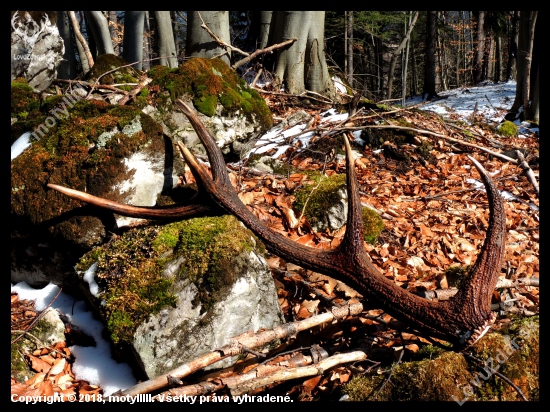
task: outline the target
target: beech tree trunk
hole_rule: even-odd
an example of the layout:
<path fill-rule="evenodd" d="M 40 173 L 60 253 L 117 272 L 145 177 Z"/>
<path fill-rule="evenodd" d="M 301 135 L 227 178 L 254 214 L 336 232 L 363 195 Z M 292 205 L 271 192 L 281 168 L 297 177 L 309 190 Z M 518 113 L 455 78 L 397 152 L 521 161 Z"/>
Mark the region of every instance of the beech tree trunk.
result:
<path fill-rule="evenodd" d="M 226 64 L 230 65 L 230 52 L 225 53 L 225 48 L 221 46 L 201 27 L 202 23 L 201 19 L 198 14 L 199 12 L 204 22 L 213 33 L 225 43 L 230 44 L 229 15 L 229 11 L 188 11 L 188 18 L 187 53 L 192 57 L 196 57 L 211 58 L 219 56 Z"/>
<path fill-rule="evenodd" d="M 125 11 L 124 29 L 123 48 L 123 58 L 129 63 L 138 62 L 131 67 L 133 67 L 138 70 L 142 70 L 143 50 L 143 33 L 144 27 L 145 11 Z"/>
<path fill-rule="evenodd" d="M 174 40 L 174 36 L 171 19 L 169 11 L 154 11 L 157 24 L 158 36 L 158 52 L 160 59 L 158 64 L 172 68 L 176 68 L 178 64 L 176 56 L 176 48 Z"/>
<path fill-rule="evenodd" d="M 108 23 L 106 18 L 101 11 L 85 11 L 87 22 L 92 33 L 96 44 L 97 51 L 97 55 L 108 54 L 114 54 L 114 50 L 113 45 L 111 41 L 110 33 Z"/>
<path fill-rule="evenodd" d="M 275 75 L 278 81 L 285 84 L 289 93 L 300 94 L 307 90 L 319 93 L 335 101 L 339 100 L 333 83 L 328 72 L 324 50 L 324 27 L 325 11 L 277 11 L 272 16 L 271 25 L 275 22 L 276 26 L 273 30 L 273 39 L 268 42 L 274 44 L 294 38 L 299 39 L 288 48 L 278 50 L 275 68 Z"/>
<path fill-rule="evenodd" d="M 74 45 L 71 32 L 71 24 L 67 11 L 58 11 L 57 14 L 58 15 L 57 26 L 64 43 L 64 52 L 63 59 L 59 65 L 58 70 L 58 78 L 63 79 L 72 79 L 76 78 L 76 62 L 74 50 Z"/>

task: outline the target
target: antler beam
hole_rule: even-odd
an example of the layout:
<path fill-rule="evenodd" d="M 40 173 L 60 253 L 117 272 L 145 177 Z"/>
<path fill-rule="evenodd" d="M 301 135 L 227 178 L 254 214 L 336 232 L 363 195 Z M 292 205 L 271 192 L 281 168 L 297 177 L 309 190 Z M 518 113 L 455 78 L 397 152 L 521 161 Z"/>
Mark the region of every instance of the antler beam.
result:
<path fill-rule="evenodd" d="M 472 343 L 482 335 L 494 320 L 490 307 L 491 296 L 500 272 L 505 247 L 505 214 L 502 200 L 489 175 L 475 159 L 469 157 L 480 174 L 489 197 L 490 217 L 486 239 L 476 263 L 458 293 L 450 300 L 443 302 L 430 301 L 405 291 L 386 278 L 375 268 L 363 246 L 362 209 L 354 162 L 348 140 L 344 138 L 346 147 L 347 185 L 349 203 L 346 230 L 343 240 L 339 246 L 330 251 L 318 250 L 301 245 L 274 231 L 261 222 L 239 199 L 230 182 L 221 151 L 194 111 L 181 100 L 177 100 L 176 105 L 189 119 L 206 149 L 211 165 L 212 178 L 204 167 L 182 143 L 177 142 L 181 152 L 196 178 L 202 196 L 208 195 L 210 202 L 206 202 L 204 197 L 199 198 L 200 203 L 186 206 L 175 206 L 159 209 L 130 206 L 93 197 L 87 194 L 55 185 L 48 186 L 69 196 L 127 216 L 160 219 L 182 218 L 215 209 L 219 207 L 236 216 L 263 241 L 269 251 L 307 269 L 329 275 L 353 287 L 367 299 L 377 304 L 385 311 L 421 333 L 446 340 L 459 347 Z"/>

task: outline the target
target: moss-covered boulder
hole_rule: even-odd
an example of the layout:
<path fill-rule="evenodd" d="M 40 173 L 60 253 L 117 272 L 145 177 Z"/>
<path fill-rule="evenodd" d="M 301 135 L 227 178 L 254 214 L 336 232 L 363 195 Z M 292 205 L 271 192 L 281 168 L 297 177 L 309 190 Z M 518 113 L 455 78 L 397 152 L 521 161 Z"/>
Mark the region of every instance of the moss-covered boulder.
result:
<path fill-rule="evenodd" d="M 334 174 L 328 177 L 313 173 L 311 175 L 313 183 L 305 185 L 294 193 L 296 199 L 293 205 L 300 215 L 302 212 L 315 231 L 323 231 L 328 229 L 332 231 L 340 230 L 347 221 L 348 206 L 346 186 L 346 174 Z M 383 228 L 383 221 L 377 212 L 368 207 L 363 207 L 362 213 L 363 219 L 363 228 L 364 240 L 369 243 L 375 244 L 377 239 Z"/>
<path fill-rule="evenodd" d="M 161 226 L 135 229 L 86 254 L 77 266 L 77 270 L 91 285 L 91 299 L 99 309 L 112 341 L 121 349 L 130 348 L 145 373 L 151 378 L 172 369 L 180 364 L 226 344 L 230 337 L 249 330 L 275 327 L 282 319 L 274 284 L 269 269 L 263 257 L 263 245 L 233 217 L 227 216 L 196 218 Z"/>
<path fill-rule="evenodd" d="M 130 66 L 127 66 L 128 63 L 122 58 L 112 54 L 105 54 L 97 57 L 94 62 L 94 65 L 86 75 L 84 79 L 95 83 L 99 78 L 99 84 L 107 85 L 129 83 L 137 83 L 140 73 Z M 133 86 L 126 86 L 122 85 L 117 87 L 123 90 L 129 90 L 133 89 Z"/>
<path fill-rule="evenodd" d="M 272 116 L 263 98 L 220 59 L 192 58 L 177 68 L 171 69 L 164 66 L 155 66 L 147 73 L 153 80 L 150 88 L 154 93 L 153 105 L 144 109 L 165 126 L 166 133 L 174 138 L 183 140 L 186 145 L 200 151 L 204 152 L 196 134 L 184 115 L 173 109 L 172 103 L 175 99 L 182 98 L 192 103 L 199 113 L 202 121 L 213 136 L 224 153 L 239 153 L 243 143 L 272 127 Z"/>
<path fill-rule="evenodd" d="M 530 400 L 535 401 L 539 399 L 539 318 L 537 317 L 516 320 L 510 323 L 509 327 L 486 335 L 472 347 L 465 351 L 468 355 L 440 350 L 428 350 L 431 346 L 426 347 L 418 352 L 421 359 L 404 362 L 394 367 L 391 379 L 375 397 L 377 393 L 387 379 L 386 375 L 372 375 L 353 378 L 343 391 L 349 395 L 349 400 L 355 401 L 366 400 L 401 401 L 409 400 L 420 401 L 454 401 L 461 404 L 467 401 L 516 401 L 522 399 L 517 391 L 494 372 L 495 370 L 510 380 Z"/>
<path fill-rule="evenodd" d="M 506 120 L 497 127 L 497 130 L 498 134 L 504 137 L 512 137 L 517 136 L 518 132 L 518 128 L 517 127 L 512 121 Z"/>
<path fill-rule="evenodd" d="M 74 96 L 54 96 L 41 102 L 36 94 L 20 83 L 13 83 L 12 88 L 12 115 L 18 119 L 12 126 L 12 137 L 23 132 L 31 132 L 30 140 L 31 146 L 11 162 L 11 211 L 13 227 L 21 233 L 31 233 L 43 228 L 55 237 L 86 247 L 99 243 L 104 239 L 106 231 L 115 226 L 112 214 L 99 213 L 99 219 L 91 209 L 80 211 L 82 204 L 46 187 L 48 183 L 61 185 L 113 200 L 149 206 L 155 204 L 156 197 L 165 185 L 171 185 L 178 179 L 164 174 L 165 168 L 170 168 L 174 149 L 171 142 L 165 140 L 160 126 L 140 110 L 129 106 L 116 106 L 94 100 L 79 100 Z M 138 199 L 140 188 L 150 192 L 152 188 L 146 184 L 154 186 L 153 193 L 148 194 L 148 200 Z M 141 179 L 138 190 L 134 188 L 137 178 Z M 156 177 L 152 182 L 149 175 Z M 141 174 L 136 176 L 137 168 Z"/>

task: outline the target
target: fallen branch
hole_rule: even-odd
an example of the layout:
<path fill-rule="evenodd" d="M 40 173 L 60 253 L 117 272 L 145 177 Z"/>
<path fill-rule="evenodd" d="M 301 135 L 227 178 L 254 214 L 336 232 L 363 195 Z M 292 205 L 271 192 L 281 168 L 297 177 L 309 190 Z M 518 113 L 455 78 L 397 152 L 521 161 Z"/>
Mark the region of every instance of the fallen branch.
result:
<path fill-rule="evenodd" d="M 117 103 L 120 105 L 124 105 L 129 101 L 133 99 L 137 96 L 138 92 L 139 94 L 143 88 L 153 81 L 154 80 L 145 76 L 139 83 L 138 86 L 125 96 Z"/>
<path fill-rule="evenodd" d="M 92 83 L 80 80 L 79 80 L 54 79 L 54 83 L 58 83 L 77 84 L 82 86 L 91 87 L 95 85 Z M 103 89 L 112 91 L 118 93 L 125 94 L 129 93 L 127 91 L 120 89 L 119 89 L 114 85 L 96 85 L 95 88 L 98 89 Z M 135 83 L 128 83 L 126 84 L 120 84 L 123 85 L 138 85 Z"/>
<path fill-rule="evenodd" d="M 242 351 L 242 347 L 253 348 L 261 347 L 274 340 L 288 338 L 294 336 L 301 331 L 306 330 L 318 325 L 348 316 L 357 314 L 362 312 L 363 308 L 362 303 L 354 303 L 341 307 L 334 307 L 331 312 L 318 315 L 299 321 L 284 324 L 269 330 L 254 332 L 250 331 L 234 337 L 230 339 L 230 343 L 198 358 L 182 365 L 175 369 L 150 380 L 140 383 L 132 387 L 114 394 L 117 396 L 134 396 L 139 394 L 148 393 L 162 388 L 168 385 L 173 378 L 180 379 L 221 360 L 231 356 L 239 355 Z"/>
<path fill-rule="evenodd" d="M 539 194 L 539 185 L 534 174 L 532 169 L 529 166 L 524 157 L 522 152 L 521 151 L 516 149 L 515 152 L 519 162 L 519 167 L 522 168 L 528 179 L 536 190 L 537 194 Z"/>
<path fill-rule="evenodd" d="M 280 43 L 276 44 L 263 49 L 257 50 L 251 54 L 247 54 L 247 57 L 237 62 L 231 66 L 234 70 L 241 66 L 249 62 L 258 56 L 262 54 L 270 53 L 277 49 L 290 45 L 297 41 L 297 38 L 293 38 Z"/>
<path fill-rule="evenodd" d="M 267 376 L 245 382 L 230 389 L 233 396 L 239 396 L 269 384 L 298 378 L 302 378 L 312 376 L 321 375 L 327 370 L 341 364 L 366 360 L 368 356 L 362 351 L 355 351 L 353 352 L 338 354 L 330 357 L 310 366 L 301 367 L 279 370 Z"/>
<path fill-rule="evenodd" d="M 518 160 L 509 157 L 500 153 L 494 152 L 482 146 L 477 145 L 443 135 L 442 134 L 422 129 L 418 129 L 410 127 L 393 125 L 366 125 L 368 126 L 354 127 L 345 127 L 340 130 L 360 130 L 368 128 L 378 128 L 397 129 L 410 131 L 422 134 L 434 136 L 440 138 L 456 143 L 466 146 L 475 148 L 483 151 L 493 156 L 517 165 L 518 164 Z"/>

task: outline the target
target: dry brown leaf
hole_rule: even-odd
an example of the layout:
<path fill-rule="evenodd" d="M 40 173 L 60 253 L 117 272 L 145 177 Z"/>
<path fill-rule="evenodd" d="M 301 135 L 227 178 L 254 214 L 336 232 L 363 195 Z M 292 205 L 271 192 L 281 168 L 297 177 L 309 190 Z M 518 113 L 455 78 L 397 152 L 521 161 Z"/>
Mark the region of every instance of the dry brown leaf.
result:
<path fill-rule="evenodd" d="M 66 365 L 66 360 L 63 358 L 59 358 L 61 359 L 56 360 L 49 372 L 48 375 L 56 375 L 62 372 L 64 369 Z"/>
<path fill-rule="evenodd" d="M 39 372 L 47 373 L 50 369 L 51 367 L 50 363 L 47 362 L 43 360 L 32 355 L 27 355 L 31 361 L 32 364 L 31 367 L 34 371 Z"/>
<path fill-rule="evenodd" d="M 238 195 L 239 199 L 241 200 L 243 204 L 247 205 L 252 203 L 254 199 L 254 194 L 250 192 L 244 192 L 246 193 L 239 192 Z"/>

